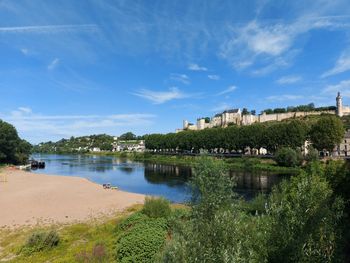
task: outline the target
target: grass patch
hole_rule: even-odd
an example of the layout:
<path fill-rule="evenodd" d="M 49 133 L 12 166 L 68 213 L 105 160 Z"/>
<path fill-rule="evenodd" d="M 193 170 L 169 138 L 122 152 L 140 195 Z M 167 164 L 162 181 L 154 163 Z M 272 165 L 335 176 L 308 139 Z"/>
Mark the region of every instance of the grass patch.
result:
<path fill-rule="evenodd" d="M 136 211 L 140 210 L 143 207 L 139 205 L 130 208 L 124 212 L 118 213 L 115 217 L 106 219 L 102 221 L 101 220 L 94 222 L 80 223 L 66 226 L 36 227 L 32 229 L 27 228 L 12 230 L 0 230 L 0 260 L 11 259 L 9 262 L 22 263 L 35 262 L 80 262 L 108 262 L 115 262 L 115 254 L 116 226 L 128 216 Z M 54 247 L 33 253 L 29 254 L 23 253 L 22 249 L 30 236 L 34 233 L 51 231 L 49 230 L 56 229 L 61 241 Z M 101 261 L 95 261 L 97 258 Z M 83 261 L 89 259 L 91 261 Z"/>
<path fill-rule="evenodd" d="M 169 227 L 173 217 L 177 219 L 186 214 L 189 208 L 183 205 L 174 204 L 170 206 L 172 210 L 170 218 L 151 218 L 142 213 L 143 205 L 135 205 L 111 218 L 91 222 L 68 225 L 59 225 L 44 227 L 25 228 L 13 230 L 0 229 L 0 261 L 4 261 L 14 263 L 25 263 L 48 262 L 60 263 L 67 262 L 132 262 L 128 256 L 137 254 L 138 262 L 151 262 L 143 259 L 155 258 L 163 246 L 167 237 Z M 59 242 L 53 246 L 46 247 L 42 249 L 41 243 L 33 242 L 41 249 L 36 249 L 30 253 L 26 253 L 22 248 L 27 246 L 29 238 L 38 235 L 38 233 L 49 233 L 54 229 L 59 236 Z M 39 234 L 39 240 L 46 240 L 41 238 L 43 234 Z"/>

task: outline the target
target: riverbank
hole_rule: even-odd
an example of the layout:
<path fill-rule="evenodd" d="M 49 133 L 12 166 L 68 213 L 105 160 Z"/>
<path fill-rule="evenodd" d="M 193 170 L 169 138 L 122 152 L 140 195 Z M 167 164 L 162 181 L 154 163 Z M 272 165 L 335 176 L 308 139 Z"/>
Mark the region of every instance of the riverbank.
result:
<path fill-rule="evenodd" d="M 0 170 L 1 175 L 7 178 L 6 182 L 0 182 L 0 211 L 2 211 L 0 218 L 0 228 L 16 228 L 25 226 L 44 225 L 49 225 L 59 223 L 70 223 L 84 221 L 114 214 L 117 211 L 121 211 L 134 204 L 142 204 L 144 200 L 144 195 L 117 190 L 105 189 L 100 185 L 94 183 L 84 178 L 76 177 L 47 175 L 30 173 L 6 167 Z"/>
<path fill-rule="evenodd" d="M 89 155 L 93 155 L 112 156 L 122 158 L 126 158 L 133 161 L 148 162 L 153 163 L 175 165 L 194 166 L 198 164 L 200 156 L 192 156 L 170 155 L 166 155 L 150 153 L 124 152 L 99 152 L 97 153 L 88 153 Z M 278 166 L 274 160 L 270 159 L 266 159 L 254 157 L 221 158 L 211 157 L 211 158 L 219 160 L 223 160 L 226 165 L 228 169 L 255 171 L 269 171 L 279 173 L 292 174 L 300 172 L 301 168 L 299 167 L 286 167 Z"/>
<path fill-rule="evenodd" d="M 0 262 L 7 261 L 19 263 L 34 262 L 85 262 L 84 257 L 86 260 L 91 257 L 92 252 L 96 246 L 102 245 L 102 255 L 104 262 L 113 262 L 115 257 L 116 226 L 129 215 L 134 213 L 143 207 L 140 205 L 134 205 L 121 212 L 116 213 L 112 216 L 95 221 L 90 221 L 66 225 L 43 226 L 27 227 L 12 229 L 0 229 Z M 57 247 L 28 255 L 20 252 L 23 246 L 32 234 L 50 230 L 55 230 L 60 237 L 60 241 Z M 79 255 L 83 260 L 77 261 Z"/>

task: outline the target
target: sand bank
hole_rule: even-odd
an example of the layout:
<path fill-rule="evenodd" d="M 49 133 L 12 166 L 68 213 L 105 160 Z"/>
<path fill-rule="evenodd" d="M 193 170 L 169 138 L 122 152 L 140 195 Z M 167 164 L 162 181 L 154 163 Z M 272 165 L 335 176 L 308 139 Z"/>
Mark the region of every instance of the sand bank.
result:
<path fill-rule="evenodd" d="M 7 175 L 7 182 L 0 182 L 0 228 L 7 227 L 21 227 L 27 225 L 62 223 L 72 223 L 78 221 L 82 221 L 112 214 L 134 204 L 139 204 L 144 202 L 144 195 L 125 192 L 118 190 L 105 189 L 100 185 L 94 183 L 84 178 L 76 177 L 60 176 L 37 174 L 7 168 L 0 171 L 0 173 Z"/>

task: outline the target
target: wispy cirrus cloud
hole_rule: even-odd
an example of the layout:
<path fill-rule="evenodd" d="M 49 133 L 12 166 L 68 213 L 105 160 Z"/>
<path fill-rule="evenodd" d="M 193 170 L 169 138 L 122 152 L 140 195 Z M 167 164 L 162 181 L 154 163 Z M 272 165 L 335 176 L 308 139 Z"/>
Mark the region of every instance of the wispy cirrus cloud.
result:
<path fill-rule="evenodd" d="M 278 102 L 285 101 L 289 101 L 301 99 L 304 97 L 300 95 L 285 94 L 281 94 L 283 95 L 278 95 L 268 96 L 266 99 L 270 101 Z"/>
<path fill-rule="evenodd" d="M 25 48 L 21 48 L 20 50 L 23 55 L 28 55 L 29 53 L 29 49 Z"/>
<path fill-rule="evenodd" d="M 321 16 L 316 13 L 316 16 L 312 12 L 301 15 L 292 22 L 283 22 L 283 21 L 271 23 L 267 21 L 255 19 L 246 24 L 237 26 L 233 25 L 230 29 L 230 37 L 220 46 L 219 56 L 227 61 L 237 70 L 242 70 L 256 66 L 252 73 L 255 75 L 263 75 L 280 68 L 287 67 L 292 64 L 296 55 L 300 52 L 300 48 L 296 48 L 295 44 L 300 36 L 316 29 L 331 30 L 343 30 L 350 27 L 350 23 L 347 21 L 348 17 L 326 16 Z"/>
<path fill-rule="evenodd" d="M 181 91 L 176 87 L 172 87 L 167 91 L 154 91 L 146 89 L 142 89 L 132 94 L 137 96 L 148 100 L 154 103 L 155 104 L 160 104 L 176 99 L 181 99 L 186 98 L 191 96 Z"/>
<path fill-rule="evenodd" d="M 187 85 L 190 83 L 190 77 L 185 74 L 172 73 L 170 76 L 170 79 L 176 81 L 180 82 Z"/>
<path fill-rule="evenodd" d="M 33 112 L 31 108 L 27 107 L 19 107 L 19 108 L 8 113 L 0 113 L 0 118 L 14 125 L 24 138 L 31 138 L 31 142 L 37 143 L 43 140 L 50 140 L 59 139 L 63 137 L 78 136 L 101 133 L 105 133 L 107 130 L 115 134 L 126 126 L 128 129 L 151 125 L 156 116 L 152 114 L 140 113 L 119 114 L 101 115 L 97 114 L 91 115 L 51 115 L 41 114 Z"/>
<path fill-rule="evenodd" d="M 49 64 L 47 68 L 49 69 L 47 70 L 52 70 L 56 68 L 59 64 L 60 63 L 60 59 L 58 58 L 56 58 L 52 60 Z"/>
<path fill-rule="evenodd" d="M 344 52 L 343 52 L 337 60 L 334 67 L 331 69 L 325 72 L 321 75 L 321 78 L 324 78 L 342 73 L 350 70 L 350 51 L 348 50 Z"/>
<path fill-rule="evenodd" d="M 234 92 L 237 88 L 236 86 L 232 85 L 230 86 L 224 90 L 218 93 L 217 96 L 219 96 L 227 94 Z"/>
<path fill-rule="evenodd" d="M 336 84 L 329 85 L 323 89 L 322 93 L 336 96 L 334 95 L 338 92 L 341 92 L 342 96 L 349 97 L 350 97 L 350 79 L 348 80 L 343 80 Z"/>
<path fill-rule="evenodd" d="M 206 71 L 208 70 L 207 67 L 201 66 L 197 64 L 193 63 L 192 63 L 188 65 L 188 69 L 192 71 Z"/>
<path fill-rule="evenodd" d="M 47 34 L 56 33 L 82 31 L 86 31 L 90 32 L 98 30 L 98 26 L 94 24 L 82 24 L 78 25 L 46 25 L 26 26 L 22 26 L 4 27 L 0 27 L 0 33 L 28 33 Z"/>
<path fill-rule="evenodd" d="M 232 109 L 232 105 L 229 104 L 225 102 L 221 102 L 223 103 L 220 103 L 212 108 L 211 107 L 211 111 L 215 112 L 219 112 L 230 109 L 231 107 Z"/>
<path fill-rule="evenodd" d="M 290 75 L 288 76 L 284 76 L 280 78 L 277 80 L 276 81 L 277 84 L 282 85 L 291 84 L 299 82 L 303 79 L 302 78 L 301 76 L 294 75 Z"/>
<path fill-rule="evenodd" d="M 212 74 L 214 75 L 208 75 L 208 78 L 211 80 L 220 80 L 220 76 L 218 75 Z"/>

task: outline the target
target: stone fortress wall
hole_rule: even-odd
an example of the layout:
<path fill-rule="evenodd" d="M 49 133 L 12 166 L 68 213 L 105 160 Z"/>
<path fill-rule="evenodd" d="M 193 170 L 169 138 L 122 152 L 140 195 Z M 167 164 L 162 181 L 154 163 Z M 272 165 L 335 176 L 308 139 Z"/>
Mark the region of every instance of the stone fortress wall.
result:
<path fill-rule="evenodd" d="M 350 106 L 344 106 L 342 102 L 342 98 L 339 92 L 336 98 L 336 110 L 321 111 L 299 112 L 292 112 L 269 114 L 263 113 L 259 115 L 246 114 L 242 114 L 241 110 L 237 109 L 227 110 L 212 117 L 209 122 L 206 122 L 205 118 L 198 118 L 196 124 L 192 124 L 185 120 L 184 120 L 182 129 L 177 129 L 176 132 L 179 132 L 185 130 L 202 130 L 207 128 L 220 127 L 226 127 L 230 125 L 250 125 L 254 123 L 260 123 L 272 121 L 280 121 L 291 118 L 301 117 L 313 115 L 330 114 L 341 116 L 350 115 Z"/>

